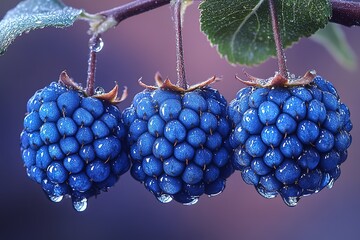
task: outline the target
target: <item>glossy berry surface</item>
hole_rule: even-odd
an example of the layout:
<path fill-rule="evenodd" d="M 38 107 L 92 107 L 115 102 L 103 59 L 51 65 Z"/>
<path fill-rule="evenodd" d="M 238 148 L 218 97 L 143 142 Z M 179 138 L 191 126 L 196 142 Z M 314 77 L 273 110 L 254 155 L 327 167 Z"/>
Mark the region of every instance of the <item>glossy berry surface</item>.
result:
<path fill-rule="evenodd" d="M 94 98 L 85 96 L 82 92 L 65 87 L 62 83 L 54 83 L 36 92 L 27 103 L 27 113 L 24 120 L 24 128 L 21 134 L 21 149 L 23 162 L 29 178 L 37 182 L 52 201 L 59 202 L 65 197 L 71 197 L 74 207 L 78 212 L 86 209 L 88 198 L 101 193 L 114 185 L 120 176 L 130 168 L 130 161 L 126 153 L 127 149 L 125 140 L 126 136 L 126 131 L 121 118 L 121 113 L 118 108 L 104 101 Z"/>
<path fill-rule="evenodd" d="M 340 165 L 347 159 L 347 152 L 352 140 L 350 133 L 352 127 L 349 108 L 341 102 L 337 92 L 332 84 L 318 75 L 310 84 L 303 86 L 263 88 L 259 87 L 247 87 L 239 91 L 235 99 L 229 104 L 228 113 L 233 125 L 233 130 L 230 137 L 230 145 L 235 150 L 232 160 L 234 168 L 241 171 L 242 177 L 247 184 L 254 185 L 258 192 L 265 198 L 272 198 L 280 194 L 286 204 L 290 206 L 295 206 L 300 198 L 320 191 L 326 186 L 330 188 L 340 175 Z"/>
<path fill-rule="evenodd" d="M 232 153 L 227 142 L 230 132 L 230 123 L 227 118 L 226 113 L 227 102 L 219 92 L 209 87 L 205 87 L 184 93 L 159 88 L 155 90 L 145 90 L 135 96 L 131 106 L 123 111 L 124 121 L 128 128 L 128 141 L 130 145 L 130 156 L 133 162 L 131 173 L 134 178 L 143 183 L 148 190 L 153 193 L 158 200 L 164 203 L 174 200 L 187 205 L 196 203 L 201 195 L 205 194 L 211 196 L 217 195 L 224 190 L 226 179 L 234 172 L 230 161 Z"/>

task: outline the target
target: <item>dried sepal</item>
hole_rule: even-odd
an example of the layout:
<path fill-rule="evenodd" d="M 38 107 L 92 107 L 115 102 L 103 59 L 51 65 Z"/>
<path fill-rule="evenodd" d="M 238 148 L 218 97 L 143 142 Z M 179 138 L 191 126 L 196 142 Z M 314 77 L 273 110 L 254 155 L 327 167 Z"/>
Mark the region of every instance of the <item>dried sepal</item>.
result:
<path fill-rule="evenodd" d="M 62 71 L 59 77 L 59 78 L 58 82 L 65 85 L 66 87 L 80 91 L 83 91 L 82 87 L 69 77 L 66 71 L 64 71 L 66 70 Z"/>
<path fill-rule="evenodd" d="M 120 98 L 119 99 L 118 94 L 119 88 L 117 83 L 116 83 L 113 89 L 106 93 L 97 94 L 92 96 L 92 97 L 109 102 L 112 104 L 117 104 L 125 100 L 128 94 L 127 89 L 125 86 L 122 94 Z"/>
<path fill-rule="evenodd" d="M 155 75 L 155 80 L 156 86 L 148 85 L 142 82 L 142 78 L 141 77 L 138 81 L 140 86 L 141 86 L 149 90 L 164 89 L 183 93 L 193 91 L 197 89 L 205 87 L 219 80 L 221 79 L 219 79 L 214 76 L 205 81 L 202 82 L 194 85 L 192 85 L 185 89 L 176 85 L 171 82 L 169 78 L 165 78 L 167 79 L 163 80 L 159 72 L 158 74 L 158 71 Z"/>
<path fill-rule="evenodd" d="M 236 79 L 249 86 L 262 87 L 282 87 L 301 86 L 306 85 L 311 83 L 316 76 L 316 71 L 312 70 L 307 72 L 306 72 L 304 76 L 303 77 L 295 78 L 296 77 L 286 78 L 277 72 L 274 76 L 267 79 L 265 79 L 257 78 L 251 75 L 244 71 L 245 76 L 249 79 L 248 80 L 244 80 L 235 75 Z"/>

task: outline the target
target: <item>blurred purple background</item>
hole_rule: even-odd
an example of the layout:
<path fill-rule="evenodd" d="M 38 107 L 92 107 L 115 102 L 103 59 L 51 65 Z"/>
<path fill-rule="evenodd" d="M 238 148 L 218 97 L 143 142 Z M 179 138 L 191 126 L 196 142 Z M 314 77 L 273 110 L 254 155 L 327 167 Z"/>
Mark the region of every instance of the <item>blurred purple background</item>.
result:
<path fill-rule="evenodd" d="M 87 66 L 88 48 L 87 23 L 79 21 L 72 27 L 64 30 L 51 28 L 36 31 L 23 35 L 12 44 L 5 55 L 0 57 L 0 90 L 1 127 L 0 196 L 0 239 L 186 239 L 293 239 L 360 239 L 360 160 L 359 104 L 360 100 L 360 70 L 349 72 L 338 65 L 323 47 L 312 41 L 305 39 L 286 51 L 290 72 L 300 76 L 310 69 L 316 69 L 319 74 L 334 83 L 342 98 L 352 111 L 353 131 L 353 143 L 349 150 L 349 159 L 341 166 L 342 174 L 331 190 L 325 189 L 319 194 L 303 198 L 295 208 L 288 208 L 280 198 L 266 200 L 259 195 L 252 186 L 244 184 L 238 171 L 229 178 L 225 191 L 215 198 L 201 197 L 199 203 L 193 206 L 183 206 L 175 202 L 165 205 L 160 203 L 140 184 L 132 179 L 129 173 L 125 174 L 113 189 L 89 200 L 88 210 L 81 213 L 74 211 L 68 198 L 57 204 L 49 201 L 38 185 L 27 177 L 20 158 L 19 139 L 28 98 L 37 90 L 58 79 L 60 72 L 66 69 L 69 75 L 79 82 L 85 83 Z M 115 81 L 129 88 L 129 99 L 118 106 L 122 109 L 129 105 L 134 94 L 142 90 L 136 82 L 142 76 L 145 83 L 152 84 L 155 72 L 160 71 L 164 77 L 169 77 L 175 81 L 175 37 L 168 5 L 122 22 L 119 26 L 103 35 L 105 47 L 98 55 L 97 84 L 110 91 Z M 223 81 L 214 85 L 230 101 L 243 85 L 234 79 L 235 74 L 242 76 L 243 66 L 232 66 L 219 56 L 199 30 L 199 11 L 196 3 L 188 10 L 184 26 L 184 43 L 187 77 L 190 83 L 196 83 L 214 75 L 223 77 Z M 83 8 L 92 14 L 130 1 L 110 0 L 106 1 L 66 0 L 67 5 Z M 272 59 L 263 64 L 246 70 L 253 75 L 265 78 L 274 74 L 277 67 L 276 60 Z M 360 28 L 344 28 L 356 55 L 360 58 Z M 19 1 L 0 1 L 0 18 Z"/>

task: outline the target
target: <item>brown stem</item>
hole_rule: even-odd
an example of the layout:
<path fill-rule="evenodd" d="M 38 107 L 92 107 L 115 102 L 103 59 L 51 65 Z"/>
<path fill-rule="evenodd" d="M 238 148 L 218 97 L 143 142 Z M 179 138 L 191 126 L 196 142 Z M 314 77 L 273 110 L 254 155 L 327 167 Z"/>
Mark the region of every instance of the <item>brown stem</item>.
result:
<path fill-rule="evenodd" d="M 115 8 L 98 13 L 104 16 L 109 17 L 113 17 L 117 23 L 117 24 L 121 22 L 123 20 L 129 17 L 137 15 L 142 13 L 162 6 L 170 3 L 170 0 L 137 0 Z"/>
<path fill-rule="evenodd" d="M 176 37 L 176 60 L 177 82 L 177 86 L 178 86 L 184 89 L 187 89 L 187 84 L 185 72 L 184 61 L 183 47 L 182 38 L 182 26 L 181 5 L 181 0 L 177 0 L 174 4 L 173 9 L 173 14 L 174 22 Z"/>
<path fill-rule="evenodd" d="M 100 15 L 102 15 L 108 18 L 112 17 L 115 21 L 117 26 L 121 21 L 133 16 L 143 13 L 170 3 L 172 0 L 136 0 L 131 2 L 112 9 L 107 10 L 97 13 Z M 347 26 L 351 26 L 356 25 L 360 26 L 360 2 L 340 0 L 331 0 L 332 10 L 332 16 L 330 21 Z"/>
<path fill-rule="evenodd" d="M 349 27 L 357 25 L 358 26 L 360 26 L 360 2 L 348 1 L 333 0 L 331 1 L 332 9 L 332 18 L 329 20 L 332 22 L 338 23 Z"/>
<path fill-rule="evenodd" d="M 87 81 L 86 89 L 86 93 L 89 97 L 94 95 L 95 83 L 96 60 L 96 55 L 101 49 L 103 44 L 101 39 L 99 35 L 94 35 L 90 38 L 89 43 L 89 48 L 90 52 L 88 62 Z"/>
<path fill-rule="evenodd" d="M 286 63 L 286 59 L 283 48 L 280 33 L 275 5 L 273 0 L 269 0 L 269 5 L 272 22 L 272 26 L 273 30 L 275 44 L 276 46 L 277 56 L 279 71 L 280 75 L 284 77 L 284 78 L 288 78 L 288 73 Z"/>

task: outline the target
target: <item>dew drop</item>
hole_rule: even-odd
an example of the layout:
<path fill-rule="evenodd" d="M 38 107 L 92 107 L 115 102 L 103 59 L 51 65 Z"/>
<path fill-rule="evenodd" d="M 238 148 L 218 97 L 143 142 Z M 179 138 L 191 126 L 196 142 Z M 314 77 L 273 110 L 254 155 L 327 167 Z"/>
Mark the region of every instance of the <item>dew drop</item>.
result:
<path fill-rule="evenodd" d="M 296 206 L 298 204 L 299 198 L 297 197 L 285 197 L 287 198 L 283 198 L 283 200 L 287 206 L 292 207 Z"/>
<path fill-rule="evenodd" d="M 183 205 L 188 206 L 193 205 L 197 203 L 199 199 L 198 198 L 194 198 L 191 202 L 185 203 L 183 203 Z"/>
<path fill-rule="evenodd" d="M 323 177 L 321 184 L 321 189 L 327 186 L 328 186 L 331 181 L 330 174 L 328 173 L 326 173 Z"/>
<path fill-rule="evenodd" d="M 335 181 L 334 178 L 331 178 L 329 182 L 326 187 L 329 189 L 331 189 L 333 186 Z"/>
<path fill-rule="evenodd" d="M 85 210 L 86 210 L 87 206 L 87 200 L 88 199 L 84 198 L 79 201 L 73 201 L 73 206 L 76 211 L 81 212 Z"/>
<path fill-rule="evenodd" d="M 168 203 L 172 201 L 173 199 L 170 195 L 166 194 L 163 194 L 158 197 L 156 198 L 162 203 Z"/>
<path fill-rule="evenodd" d="M 53 202 L 58 202 L 62 201 L 63 197 L 63 195 L 59 195 L 61 196 L 49 196 L 49 199 Z"/>
<path fill-rule="evenodd" d="M 103 49 L 104 45 L 104 43 L 102 39 L 103 38 L 98 38 L 98 40 L 91 46 L 91 50 L 98 53 L 99 52 Z"/>
<path fill-rule="evenodd" d="M 224 191 L 222 190 L 216 193 L 209 194 L 208 197 L 214 197 L 222 193 Z"/>
<path fill-rule="evenodd" d="M 266 191 L 265 188 L 260 185 L 261 186 L 257 186 L 256 189 L 259 194 L 265 198 L 269 199 L 274 198 L 276 197 L 278 193 L 276 191 L 272 192 Z"/>

